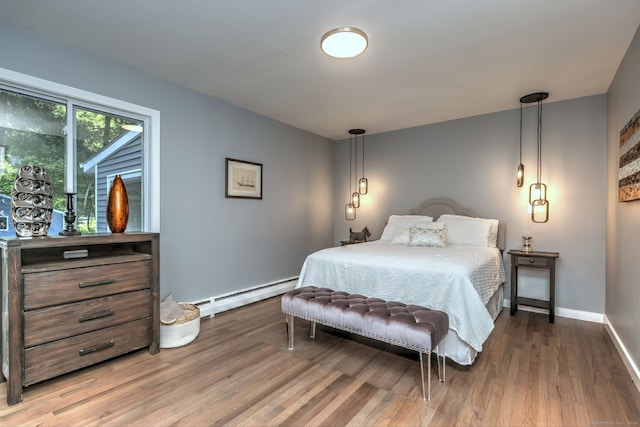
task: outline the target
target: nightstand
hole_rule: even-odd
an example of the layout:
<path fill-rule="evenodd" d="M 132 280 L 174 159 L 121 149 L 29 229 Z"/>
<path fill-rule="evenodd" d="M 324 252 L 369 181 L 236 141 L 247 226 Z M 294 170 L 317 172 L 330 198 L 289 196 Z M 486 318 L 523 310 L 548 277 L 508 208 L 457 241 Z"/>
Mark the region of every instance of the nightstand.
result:
<path fill-rule="evenodd" d="M 511 250 L 507 253 L 511 255 L 511 309 L 510 313 L 512 316 L 516 313 L 518 304 L 541 308 L 549 310 L 549 322 L 554 324 L 555 304 L 555 267 L 556 261 L 559 257 L 559 253 L 555 252 L 541 252 L 537 251 L 529 252 L 524 252 L 520 250 Z M 520 297 L 518 295 L 518 270 L 522 267 L 526 268 L 545 269 L 549 270 L 549 301 L 544 300 Z"/>

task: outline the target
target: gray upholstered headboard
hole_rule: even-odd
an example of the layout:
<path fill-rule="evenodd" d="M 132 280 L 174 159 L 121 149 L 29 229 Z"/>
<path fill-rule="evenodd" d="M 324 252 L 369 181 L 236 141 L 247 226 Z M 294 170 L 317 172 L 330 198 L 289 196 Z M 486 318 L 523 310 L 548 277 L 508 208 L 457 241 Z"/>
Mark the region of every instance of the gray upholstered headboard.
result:
<path fill-rule="evenodd" d="M 411 215 L 424 215 L 433 217 L 435 221 L 443 214 L 449 214 L 462 215 L 472 217 L 480 217 L 472 209 L 464 208 L 456 202 L 447 198 L 434 198 L 426 201 L 420 206 L 408 212 Z M 502 251 L 504 251 L 506 244 L 506 225 L 503 221 L 499 221 L 498 229 L 497 242 L 496 246 Z"/>

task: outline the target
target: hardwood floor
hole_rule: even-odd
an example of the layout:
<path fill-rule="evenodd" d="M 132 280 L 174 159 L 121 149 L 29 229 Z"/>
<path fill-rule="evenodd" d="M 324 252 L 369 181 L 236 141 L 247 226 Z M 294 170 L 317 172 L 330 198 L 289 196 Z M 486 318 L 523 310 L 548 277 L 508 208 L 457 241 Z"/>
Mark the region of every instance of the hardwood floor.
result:
<path fill-rule="evenodd" d="M 446 383 L 438 383 L 434 364 L 431 402 L 422 401 L 417 354 L 380 345 L 361 339 L 351 340 L 339 333 L 329 333 L 320 327 L 315 341 L 308 339 L 308 322 L 296 321 L 296 350 L 287 351 L 285 326 L 278 297 L 203 319 L 199 336 L 192 344 L 176 349 L 164 349 L 156 356 L 141 351 L 24 389 L 24 402 L 8 407 L 6 403 L 6 384 L 0 384 L 0 425 L 113 426 L 194 426 L 217 425 L 258 426 L 282 425 L 373 426 L 467 425 L 506 426 L 536 425 L 549 426 L 627 426 L 640 424 L 640 394 L 632 382 L 603 325 L 560 318 L 550 325 L 545 315 L 519 311 L 514 318 L 504 309 L 483 351 L 471 368 L 447 364 Z"/>

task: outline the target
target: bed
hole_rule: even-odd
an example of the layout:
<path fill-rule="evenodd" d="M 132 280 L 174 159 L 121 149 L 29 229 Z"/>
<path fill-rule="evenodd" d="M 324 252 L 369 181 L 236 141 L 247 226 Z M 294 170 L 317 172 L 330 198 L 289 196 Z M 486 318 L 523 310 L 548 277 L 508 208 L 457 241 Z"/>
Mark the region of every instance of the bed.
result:
<path fill-rule="evenodd" d="M 503 260 L 506 227 L 503 222 L 493 219 L 481 218 L 474 212 L 449 199 L 438 198 L 429 200 L 406 215 L 391 215 L 379 240 L 324 249 L 309 255 L 303 264 L 296 287 L 309 286 L 320 286 L 387 300 L 419 305 L 446 312 L 450 321 L 450 332 L 444 341 L 445 355 L 460 365 L 472 365 L 494 327 L 494 323 L 503 306 L 503 286 L 506 278 Z"/>

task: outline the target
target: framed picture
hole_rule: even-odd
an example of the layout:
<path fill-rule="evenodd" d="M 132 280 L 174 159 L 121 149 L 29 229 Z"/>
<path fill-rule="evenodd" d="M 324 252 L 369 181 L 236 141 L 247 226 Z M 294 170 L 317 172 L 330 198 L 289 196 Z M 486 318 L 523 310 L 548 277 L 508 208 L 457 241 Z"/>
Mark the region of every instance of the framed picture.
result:
<path fill-rule="evenodd" d="M 231 198 L 262 199 L 262 164 L 235 159 L 230 158 L 226 158 L 226 174 L 225 185 L 226 183 L 225 198 Z"/>
<path fill-rule="evenodd" d="M 620 131 L 619 154 L 619 179 L 618 186 L 619 202 L 625 202 L 640 199 L 640 143 L 637 142 L 640 138 L 640 109 L 625 125 Z"/>
<path fill-rule="evenodd" d="M 0 231 L 7 231 L 8 229 L 8 217 L 6 216 L 0 216 Z"/>

